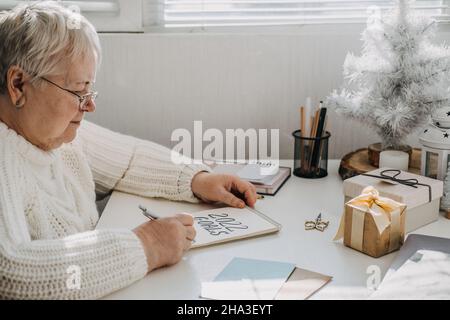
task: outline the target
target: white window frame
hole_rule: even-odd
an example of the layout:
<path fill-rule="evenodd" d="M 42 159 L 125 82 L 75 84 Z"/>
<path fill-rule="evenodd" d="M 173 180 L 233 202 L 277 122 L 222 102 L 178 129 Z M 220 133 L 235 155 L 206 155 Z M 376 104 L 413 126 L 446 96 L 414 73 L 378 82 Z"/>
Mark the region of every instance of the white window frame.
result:
<path fill-rule="evenodd" d="M 98 32 L 144 32 L 142 12 L 142 0 L 114 0 L 107 2 L 89 0 L 87 1 L 56 1 L 72 8 L 79 8 L 81 12 L 88 20 L 92 22 Z M 21 3 L 26 3 L 33 2 L 35 1 L 28 1 L 0 0 L 0 10 L 8 10 Z"/>
<path fill-rule="evenodd" d="M 147 5 L 147 12 L 144 16 L 144 25 L 145 32 L 154 33 L 241 33 L 249 33 L 262 32 L 266 33 L 289 32 L 294 32 L 306 29 L 310 30 L 323 29 L 327 29 L 331 30 L 339 24 L 338 30 L 349 30 L 363 26 L 367 22 L 367 18 L 363 17 L 345 20 L 339 19 L 324 21 L 316 21 L 300 23 L 290 23 L 274 25 L 268 25 L 264 26 L 258 25 L 253 26 L 249 25 L 241 26 L 192 26 L 169 28 L 161 24 L 154 23 L 157 21 L 163 21 L 164 9 L 164 0 L 144 0 L 145 4 L 144 9 Z M 446 9 L 448 17 L 442 20 L 437 20 L 441 29 L 450 30 L 450 9 Z M 450 7 L 450 0 L 442 0 L 444 4 Z M 148 8 L 151 7 L 151 24 L 149 20 Z M 371 0 L 361 0 L 361 2 L 368 2 Z M 327 0 L 317 0 L 318 2 Z M 336 0 L 329 0 L 331 2 Z"/>

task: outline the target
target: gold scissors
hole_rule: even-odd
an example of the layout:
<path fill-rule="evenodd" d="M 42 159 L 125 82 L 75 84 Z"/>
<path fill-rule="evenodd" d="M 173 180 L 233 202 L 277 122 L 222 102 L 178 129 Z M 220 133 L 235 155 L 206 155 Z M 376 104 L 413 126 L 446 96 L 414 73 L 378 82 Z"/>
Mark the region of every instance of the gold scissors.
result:
<path fill-rule="evenodd" d="M 305 224 L 305 230 L 311 230 L 315 229 L 320 231 L 322 232 L 328 227 L 329 223 L 329 221 L 322 220 L 321 215 L 321 213 L 320 212 L 315 221 L 306 221 Z"/>

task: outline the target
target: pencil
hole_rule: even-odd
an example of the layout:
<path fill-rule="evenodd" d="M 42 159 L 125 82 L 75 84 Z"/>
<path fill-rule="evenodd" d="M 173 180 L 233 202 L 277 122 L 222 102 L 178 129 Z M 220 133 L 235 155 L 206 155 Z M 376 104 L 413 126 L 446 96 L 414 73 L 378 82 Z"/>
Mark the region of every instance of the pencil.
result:
<path fill-rule="evenodd" d="M 312 136 L 310 136 L 314 138 L 316 136 L 318 127 L 319 119 L 319 110 L 316 110 L 315 112 L 313 128 Z"/>
<path fill-rule="evenodd" d="M 307 137 L 310 132 L 311 125 L 310 118 L 312 114 L 312 110 L 311 99 L 310 97 L 307 97 L 305 107 L 304 120 L 305 118 L 304 136 Z"/>
<path fill-rule="evenodd" d="M 316 128 L 315 137 L 319 140 L 315 141 L 315 144 L 312 159 L 312 167 L 316 169 L 319 165 L 320 154 L 322 142 L 323 142 L 321 139 L 323 135 L 324 130 L 324 126 L 326 118 L 327 109 L 322 107 L 318 116 L 317 126 Z"/>
<path fill-rule="evenodd" d="M 317 174 L 320 174 L 320 162 L 322 159 L 322 153 L 324 146 L 323 146 L 325 142 L 323 141 L 321 141 L 319 153 L 319 158 L 317 164 L 318 162 L 317 170 Z M 327 131 L 328 118 L 328 114 L 327 116 L 326 114 L 323 127 L 323 135 L 325 135 Z"/>
<path fill-rule="evenodd" d="M 300 152 L 299 156 L 300 164 L 300 168 L 303 168 L 304 166 L 304 142 L 302 138 L 306 136 L 305 131 L 305 109 L 302 105 L 300 108 L 300 148 L 299 152 Z"/>
<path fill-rule="evenodd" d="M 316 110 L 313 123 L 312 126 L 311 138 L 316 138 L 317 131 L 319 119 L 319 110 Z M 313 159 L 313 151 L 315 147 L 316 142 L 315 140 L 311 140 L 311 147 L 308 161 L 309 165 L 309 169 L 311 170 L 312 163 Z"/>
<path fill-rule="evenodd" d="M 310 137 L 314 136 L 313 135 L 314 118 L 314 117 L 315 116 L 311 116 L 310 119 Z"/>
<path fill-rule="evenodd" d="M 301 106 L 300 109 L 300 116 L 301 118 L 300 123 L 301 137 L 305 136 L 305 116 L 304 111 L 305 113 L 304 106 Z"/>

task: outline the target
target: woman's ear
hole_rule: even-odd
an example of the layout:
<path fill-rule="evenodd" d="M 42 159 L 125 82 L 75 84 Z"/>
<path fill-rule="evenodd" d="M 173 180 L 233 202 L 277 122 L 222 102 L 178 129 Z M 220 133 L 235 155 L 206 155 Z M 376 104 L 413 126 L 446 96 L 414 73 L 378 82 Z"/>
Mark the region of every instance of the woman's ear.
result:
<path fill-rule="evenodd" d="M 23 91 L 23 87 L 25 80 L 25 73 L 20 67 L 13 65 L 8 69 L 7 74 L 7 87 L 10 97 L 12 104 L 18 108 L 22 107 L 25 103 L 25 96 Z"/>

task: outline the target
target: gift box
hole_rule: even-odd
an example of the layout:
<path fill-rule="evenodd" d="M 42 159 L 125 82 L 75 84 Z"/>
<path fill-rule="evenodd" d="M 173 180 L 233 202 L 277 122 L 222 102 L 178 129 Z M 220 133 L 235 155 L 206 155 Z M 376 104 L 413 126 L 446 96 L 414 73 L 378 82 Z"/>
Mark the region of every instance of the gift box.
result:
<path fill-rule="evenodd" d="M 380 197 L 379 193 L 374 187 L 370 186 L 364 189 L 361 194 L 345 204 L 345 210 L 341 220 L 338 232 L 334 240 L 340 240 L 343 236 L 345 245 L 354 249 L 360 251 L 373 257 L 379 257 L 396 250 L 400 248 L 404 241 L 405 219 L 405 213 L 406 205 L 388 198 Z"/>
<path fill-rule="evenodd" d="M 368 186 L 372 186 L 379 191 L 380 196 L 389 198 L 395 201 L 406 204 L 405 228 L 405 232 L 408 233 L 434 221 L 438 220 L 440 199 L 443 194 L 443 182 L 438 180 L 403 171 L 385 168 L 381 168 L 373 171 L 346 179 L 343 184 L 345 198 L 345 202 L 360 195 L 363 189 Z"/>

